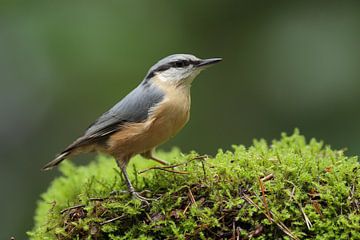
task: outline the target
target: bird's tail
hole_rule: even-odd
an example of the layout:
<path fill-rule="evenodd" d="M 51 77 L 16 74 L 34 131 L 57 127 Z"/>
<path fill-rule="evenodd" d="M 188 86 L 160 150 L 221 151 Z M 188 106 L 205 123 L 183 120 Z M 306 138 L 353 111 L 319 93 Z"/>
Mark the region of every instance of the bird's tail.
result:
<path fill-rule="evenodd" d="M 70 153 L 70 151 L 65 151 L 58 155 L 57 156 L 56 158 L 45 165 L 42 169 L 44 171 L 45 171 L 49 170 L 53 168 L 63 161 Z"/>

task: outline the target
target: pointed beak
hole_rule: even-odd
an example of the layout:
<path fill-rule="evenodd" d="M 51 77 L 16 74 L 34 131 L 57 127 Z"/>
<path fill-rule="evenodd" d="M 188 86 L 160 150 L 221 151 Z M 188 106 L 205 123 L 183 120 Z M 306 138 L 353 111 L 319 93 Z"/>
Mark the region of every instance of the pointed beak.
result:
<path fill-rule="evenodd" d="M 206 59 L 200 60 L 200 61 L 198 65 L 195 66 L 197 67 L 203 67 L 212 65 L 217 63 L 223 60 L 221 59 L 223 58 L 208 58 L 210 59 Z"/>

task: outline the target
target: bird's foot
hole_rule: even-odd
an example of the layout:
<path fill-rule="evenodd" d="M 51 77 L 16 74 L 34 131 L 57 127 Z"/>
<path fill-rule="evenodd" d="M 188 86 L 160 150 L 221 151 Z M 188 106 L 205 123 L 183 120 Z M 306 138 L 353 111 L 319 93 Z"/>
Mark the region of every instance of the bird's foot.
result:
<path fill-rule="evenodd" d="M 125 194 L 129 192 L 126 190 L 114 190 L 110 192 L 110 195 L 114 196 L 112 195 Z"/>
<path fill-rule="evenodd" d="M 140 195 L 140 193 L 133 191 L 132 193 L 131 191 L 132 197 L 133 199 L 137 199 L 144 203 L 148 206 L 150 206 L 149 201 L 152 201 L 156 199 L 148 198 L 144 197 Z"/>
<path fill-rule="evenodd" d="M 149 206 L 149 201 L 157 200 L 152 198 L 147 198 L 140 195 L 140 193 L 133 190 L 134 191 L 120 190 L 112 190 L 114 191 L 110 192 L 110 195 L 127 194 L 129 193 L 131 194 L 133 199 L 137 199 L 144 203 L 148 206 Z M 147 190 L 143 191 L 144 192 Z"/>

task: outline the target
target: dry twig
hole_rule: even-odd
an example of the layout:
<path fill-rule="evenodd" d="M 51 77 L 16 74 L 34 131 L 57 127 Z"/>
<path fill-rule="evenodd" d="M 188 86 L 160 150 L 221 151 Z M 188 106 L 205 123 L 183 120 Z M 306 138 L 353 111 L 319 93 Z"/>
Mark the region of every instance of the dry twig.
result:
<path fill-rule="evenodd" d="M 206 159 L 210 157 L 207 155 L 199 155 L 201 156 L 197 156 L 189 160 L 182 163 L 166 166 L 158 166 L 150 167 L 138 172 L 140 174 L 144 173 L 150 170 L 161 170 L 174 173 L 181 174 L 189 174 L 189 172 L 183 171 L 170 170 L 169 168 L 173 168 L 188 164 L 189 163 L 195 160 L 204 159 Z"/>
<path fill-rule="evenodd" d="M 298 205 L 300 209 L 300 210 L 302 213 L 304 217 L 307 228 L 310 230 L 312 226 L 312 224 L 308 217 L 304 211 L 301 205 L 301 204 L 298 203 Z"/>
<path fill-rule="evenodd" d="M 175 165 L 171 165 L 173 166 L 168 166 L 162 167 L 156 166 L 145 169 L 137 173 L 141 174 L 146 172 L 150 170 L 160 170 L 173 173 L 182 174 L 189 174 L 189 172 L 182 171 L 178 171 L 169 169 L 167 168 L 173 168 L 178 166 Z"/>
<path fill-rule="evenodd" d="M 190 199 L 192 204 L 196 204 L 196 202 L 193 194 L 192 193 L 191 189 L 189 187 L 188 189 L 188 195 Z"/>
<path fill-rule="evenodd" d="M 116 217 L 105 221 L 100 223 L 100 225 L 104 225 L 115 221 L 121 219 L 125 217 L 125 215 L 121 215 L 121 216 Z"/>
<path fill-rule="evenodd" d="M 78 204 L 80 205 L 71 206 L 73 207 L 66 208 L 59 212 L 62 214 L 65 213 L 65 212 L 70 210 L 79 208 L 84 207 L 86 206 L 83 204 Z"/>
<path fill-rule="evenodd" d="M 262 182 L 265 182 L 270 180 L 274 178 L 274 177 L 273 173 L 270 174 L 260 179 Z"/>
<path fill-rule="evenodd" d="M 292 239 L 299 240 L 299 238 L 297 238 L 285 224 L 280 221 L 277 221 L 271 217 L 275 215 L 270 211 L 269 210 L 269 214 L 265 211 L 264 210 L 264 215 L 272 222 L 276 224 L 282 231 Z M 248 195 L 244 194 L 243 193 L 243 198 L 249 203 L 254 206 L 258 209 L 261 210 L 261 208 L 254 202 L 251 199 Z"/>
<path fill-rule="evenodd" d="M 268 204 L 267 204 L 265 192 L 265 187 L 263 183 L 262 179 L 259 178 L 259 182 L 261 189 L 263 199 L 263 203 L 266 211 L 267 213 L 268 215 L 269 213 Z"/>

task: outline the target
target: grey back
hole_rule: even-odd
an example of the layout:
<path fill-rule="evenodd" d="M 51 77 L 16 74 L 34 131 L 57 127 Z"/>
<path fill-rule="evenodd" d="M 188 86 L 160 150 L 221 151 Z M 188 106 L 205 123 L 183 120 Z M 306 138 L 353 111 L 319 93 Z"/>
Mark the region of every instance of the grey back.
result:
<path fill-rule="evenodd" d="M 90 125 L 83 136 L 79 138 L 65 149 L 63 152 L 66 152 L 78 147 L 95 143 L 102 143 L 113 133 L 120 130 L 127 123 L 137 123 L 145 121 L 148 117 L 150 109 L 160 102 L 161 102 L 164 97 L 163 91 L 151 83 L 147 82 L 148 83 L 142 83 L 109 110 L 100 116 L 94 123 Z"/>

